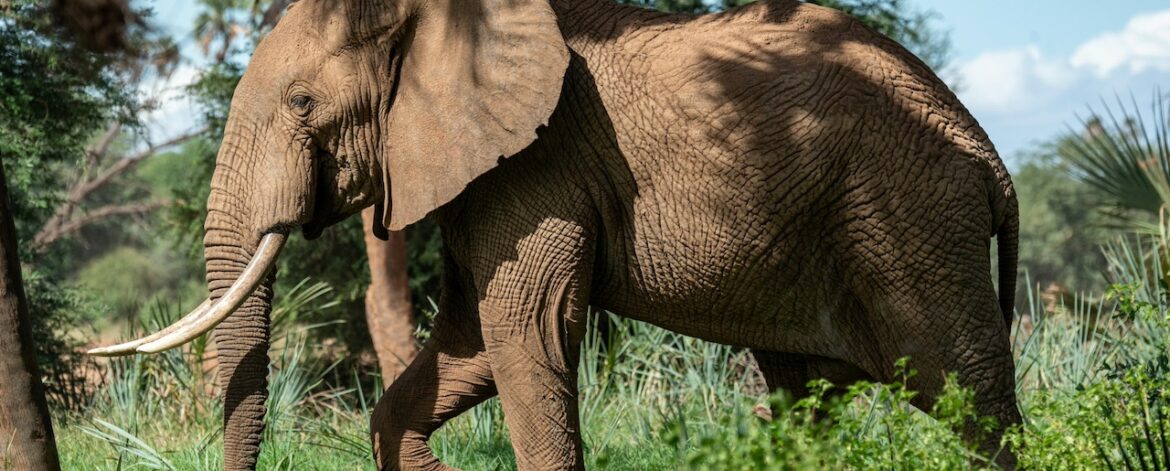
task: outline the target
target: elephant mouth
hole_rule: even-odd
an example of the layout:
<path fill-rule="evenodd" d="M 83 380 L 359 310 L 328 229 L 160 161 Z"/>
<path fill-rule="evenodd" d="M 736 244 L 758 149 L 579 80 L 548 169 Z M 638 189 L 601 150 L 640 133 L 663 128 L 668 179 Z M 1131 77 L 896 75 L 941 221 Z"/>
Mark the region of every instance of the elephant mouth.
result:
<path fill-rule="evenodd" d="M 302 234 L 306 240 L 314 240 L 320 237 L 326 228 L 344 219 L 330 212 L 329 208 L 334 207 L 328 197 L 330 190 L 326 182 L 330 180 L 331 173 L 335 175 L 338 160 L 335 155 L 319 144 L 314 146 L 315 176 L 315 182 L 313 208 L 309 221 L 301 225 Z"/>
<path fill-rule="evenodd" d="M 326 208 L 330 208 L 329 201 L 319 197 L 314 204 L 314 211 L 309 221 L 301 225 L 302 234 L 306 240 L 314 240 L 320 237 L 326 228 L 342 221 L 348 217 L 340 216 L 327 211 Z"/>
<path fill-rule="evenodd" d="M 314 240 L 320 237 L 328 224 L 317 222 L 317 220 L 313 220 L 301 226 L 302 234 L 306 240 Z"/>
<path fill-rule="evenodd" d="M 340 216 L 336 215 L 320 215 L 314 214 L 313 218 L 308 222 L 301 226 L 302 234 L 306 240 L 314 240 L 320 237 L 326 228 L 348 219 L 349 215 Z"/>

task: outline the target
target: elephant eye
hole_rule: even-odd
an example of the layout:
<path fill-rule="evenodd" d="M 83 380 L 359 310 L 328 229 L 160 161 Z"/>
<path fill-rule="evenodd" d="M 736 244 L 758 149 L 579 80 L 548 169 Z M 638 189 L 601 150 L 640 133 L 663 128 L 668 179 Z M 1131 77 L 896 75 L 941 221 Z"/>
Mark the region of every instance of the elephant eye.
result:
<path fill-rule="evenodd" d="M 311 110 L 313 106 L 313 99 L 306 95 L 294 95 L 290 101 L 290 106 L 295 110 L 302 114 L 304 114 Z"/>

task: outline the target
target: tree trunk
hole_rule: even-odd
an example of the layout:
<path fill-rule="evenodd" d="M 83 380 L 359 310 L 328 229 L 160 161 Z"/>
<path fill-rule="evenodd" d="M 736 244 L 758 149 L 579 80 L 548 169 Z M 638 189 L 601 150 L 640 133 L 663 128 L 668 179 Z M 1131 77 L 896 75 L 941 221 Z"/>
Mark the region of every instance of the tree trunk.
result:
<path fill-rule="evenodd" d="M 29 470 L 35 471 L 60 469 L 49 412 L 32 342 L 32 335 L 27 303 L 23 289 L 13 216 L 9 205 L 8 192 L 2 166 L 0 166 L 0 469 Z"/>
<path fill-rule="evenodd" d="M 407 269 L 406 241 L 404 232 L 390 232 L 387 241 L 378 240 L 370 229 L 375 222 L 373 208 L 369 208 L 361 213 L 366 228 L 365 238 L 371 281 L 366 294 L 366 318 L 385 386 L 397 378 L 416 355 L 418 350 L 414 337 L 415 325 L 413 314 Z"/>

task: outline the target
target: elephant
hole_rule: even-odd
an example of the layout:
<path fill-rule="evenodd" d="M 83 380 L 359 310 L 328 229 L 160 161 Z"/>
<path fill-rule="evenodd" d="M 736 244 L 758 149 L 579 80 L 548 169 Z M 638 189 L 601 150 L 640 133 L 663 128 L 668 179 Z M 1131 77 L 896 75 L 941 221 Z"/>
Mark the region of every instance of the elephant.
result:
<path fill-rule="evenodd" d="M 370 423 L 374 457 L 381 469 L 447 469 L 428 448 L 427 439 L 446 421 L 491 397 L 499 396 L 520 470 L 583 469 L 576 369 L 590 306 L 695 337 L 751 350 L 769 386 L 802 395 L 810 379 L 893 381 L 897 359 L 908 358 L 915 406 L 929 411 L 950 372 L 973 393 L 978 414 L 996 419 L 996 430 L 980 436 L 972 424 L 963 430 L 988 453 L 997 453 L 1005 428 L 1020 423 L 1010 339 L 1018 246 L 1018 204 L 1010 176 L 986 134 L 949 88 L 914 54 L 841 12 L 792 0 L 767 0 L 709 15 L 665 14 L 600 0 L 299 0 L 261 41 L 233 96 L 211 186 L 204 240 L 209 300 L 158 334 L 93 352 L 108 355 L 164 351 L 214 329 L 225 401 L 225 469 L 254 468 L 264 422 L 272 264 L 292 230 L 314 239 L 327 227 L 373 205 L 375 231 L 399 230 L 429 215 L 440 226 L 444 245 L 439 313 L 429 342 L 375 406 Z M 992 271 L 991 239 L 998 241 L 998 294 Z M 1015 466 L 1011 450 L 994 457 L 1004 467 Z"/>

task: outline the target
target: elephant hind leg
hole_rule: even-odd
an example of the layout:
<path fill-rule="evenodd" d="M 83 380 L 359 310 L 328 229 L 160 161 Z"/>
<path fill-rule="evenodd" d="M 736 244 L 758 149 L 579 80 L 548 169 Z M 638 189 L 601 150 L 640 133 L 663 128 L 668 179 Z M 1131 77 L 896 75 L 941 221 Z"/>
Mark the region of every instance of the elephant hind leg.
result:
<path fill-rule="evenodd" d="M 974 394 L 974 409 L 979 418 L 988 417 L 995 419 L 996 427 L 989 431 L 982 430 L 974 421 L 968 421 L 959 431 L 969 443 L 977 444 L 982 455 L 994 458 L 1002 469 L 1015 469 L 1015 457 L 1011 451 L 1001 446 L 1002 437 L 1008 427 L 1019 424 L 1021 420 L 1015 393 L 1015 370 L 1006 327 L 999 334 L 989 327 L 966 333 L 977 340 L 959 338 L 952 345 L 939 345 L 934 354 L 919 361 L 911 357 L 908 365 L 918 373 L 908 381 L 908 387 L 918 393 L 911 401 L 914 406 L 924 411 L 932 411 L 945 386 L 947 373 L 954 373 L 959 386 L 971 390 Z M 987 313 L 999 313 L 998 304 L 989 303 Z"/>
<path fill-rule="evenodd" d="M 970 264 L 980 268 L 980 273 L 957 274 L 931 287 L 912 289 L 910 282 L 891 282 L 893 296 L 885 297 L 884 307 L 876 306 L 871 315 L 877 322 L 883 361 L 892 366 L 899 358 L 909 358 L 908 367 L 917 373 L 907 381 L 907 387 L 917 393 L 911 403 L 922 411 L 931 411 L 945 387 L 947 374 L 955 374 L 958 385 L 973 391 L 975 412 L 980 416 L 994 418 L 997 425 L 990 433 L 982 432 L 974 421 L 968 421 L 960 431 L 968 442 L 979 444 L 981 453 L 995 458 L 998 464 L 1005 469 L 1014 469 L 1015 459 L 1010 450 L 1001 449 L 1000 442 L 1007 428 L 1020 423 L 1021 417 L 1016 403 L 1014 362 L 1009 337 L 1010 327 L 1005 323 L 987 270 L 982 266 Z M 893 369 L 882 372 L 882 381 L 898 380 Z M 940 266 L 963 266 L 950 263 Z"/>
<path fill-rule="evenodd" d="M 431 434 L 447 421 L 497 394 L 485 352 L 479 351 L 468 356 L 454 355 L 444 349 L 445 343 L 431 341 L 420 353 L 407 369 L 386 391 L 372 413 L 370 428 L 374 454 L 379 470 L 447 470 L 452 469 L 439 462 L 427 444 Z"/>
<path fill-rule="evenodd" d="M 868 380 L 872 381 L 872 376 L 861 369 L 845 361 L 811 355 L 752 350 L 752 355 L 755 359 L 770 393 L 784 390 L 795 400 L 801 400 L 811 395 L 808 385 L 810 381 L 823 378 L 834 385 L 827 393 L 829 397 L 838 397 L 846 392 L 848 386 L 858 381 Z"/>
<path fill-rule="evenodd" d="M 918 393 L 910 402 L 924 412 L 932 410 L 944 388 L 946 373 L 955 373 L 958 385 L 974 392 L 974 409 L 979 418 L 988 417 L 995 419 L 997 425 L 990 431 L 983 430 L 973 421 L 967 421 L 959 431 L 969 443 L 977 444 L 982 455 L 994 458 L 1001 469 L 1015 469 L 1015 457 L 1011 451 L 1001 446 L 1001 440 L 1007 428 L 1022 422 L 1015 395 L 1014 360 L 1007 345 L 1006 332 L 1002 341 L 996 340 L 984 345 L 969 345 L 965 352 L 944 349 L 939 358 L 916 361 L 911 357 L 909 366 L 918 373 L 908 381 L 908 387 Z M 1001 343 L 1005 346 L 990 345 Z"/>

